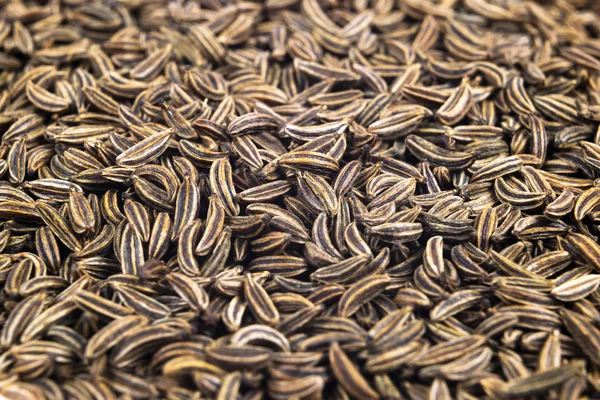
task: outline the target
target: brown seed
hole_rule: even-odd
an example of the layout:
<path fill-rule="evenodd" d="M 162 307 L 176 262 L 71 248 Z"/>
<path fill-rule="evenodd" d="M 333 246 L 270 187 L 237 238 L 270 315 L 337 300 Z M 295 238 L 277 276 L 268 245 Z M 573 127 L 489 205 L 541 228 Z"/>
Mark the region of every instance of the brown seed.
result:
<path fill-rule="evenodd" d="M 437 113 L 437 118 L 443 123 L 447 125 L 453 125 L 459 122 L 469 111 L 472 105 L 472 98 L 473 96 L 471 87 L 467 78 L 464 78 L 461 83 L 453 92 L 439 109 Z"/>
<path fill-rule="evenodd" d="M 247 274 L 244 286 L 244 293 L 250 309 L 258 320 L 268 325 L 274 326 L 278 324 L 279 320 L 279 313 L 266 291 L 255 280 L 251 274 Z"/>
<path fill-rule="evenodd" d="M 165 130 L 161 132 L 155 133 L 131 147 L 119 155 L 116 159 L 116 161 L 119 165 L 129 167 L 138 167 L 146 164 L 157 158 L 167 149 L 169 141 L 172 135 L 172 130 Z"/>
<path fill-rule="evenodd" d="M 228 398 L 420 398 L 593 398 L 600 387 L 598 352 L 599 195 L 600 50 L 596 3 L 591 1 L 547 2 L 392 0 L 366 1 L 270 0 L 263 2 L 61 2 L 2 2 L 0 24 L 0 278 L 2 398 Z"/>
<path fill-rule="evenodd" d="M 239 206 L 236 200 L 236 191 L 233 183 L 231 166 L 228 160 L 224 158 L 214 161 L 210 169 L 210 184 L 212 192 L 215 194 L 225 209 L 228 215 L 233 216 L 239 214 Z"/>
<path fill-rule="evenodd" d="M 355 313 L 363 304 L 381 293 L 385 287 L 390 283 L 391 279 L 386 275 L 380 275 L 378 276 L 366 277 L 353 285 L 346 291 L 340 300 L 338 306 L 338 314 L 343 317 L 349 316 Z"/>
<path fill-rule="evenodd" d="M 329 353 L 329 361 L 334 374 L 339 383 L 354 397 L 367 399 L 378 399 L 379 395 L 373 390 L 357 368 L 340 347 L 336 341 L 330 348 Z"/>

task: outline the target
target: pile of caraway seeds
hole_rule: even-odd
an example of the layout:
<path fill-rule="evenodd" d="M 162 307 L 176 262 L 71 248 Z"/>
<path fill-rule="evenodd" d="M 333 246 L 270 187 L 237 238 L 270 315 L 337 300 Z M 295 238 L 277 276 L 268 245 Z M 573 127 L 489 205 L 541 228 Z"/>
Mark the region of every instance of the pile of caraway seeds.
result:
<path fill-rule="evenodd" d="M 264 1 L 190 0 L 47 0 L 0 1 L 0 397 L 13 400 L 164 399 L 168 400 L 487 399 L 591 399 L 600 391 L 600 115 L 600 4 L 595 0 L 268 0 Z"/>

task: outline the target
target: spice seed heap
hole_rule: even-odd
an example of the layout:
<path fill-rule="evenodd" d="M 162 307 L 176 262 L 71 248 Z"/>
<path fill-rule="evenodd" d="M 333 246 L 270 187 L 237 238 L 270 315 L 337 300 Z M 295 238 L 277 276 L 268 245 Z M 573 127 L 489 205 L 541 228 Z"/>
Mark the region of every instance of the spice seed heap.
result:
<path fill-rule="evenodd" d="M 600 183 L 600 9 L 597 0 L 267 0 L 263 2 L 127 0 L 96 2 L 77 0 L 24 1 L 1 1 L 0 50 L 0 397 L 17 400 L 186 399 L 448 399 L 589 398 L 600 391 Z"/>

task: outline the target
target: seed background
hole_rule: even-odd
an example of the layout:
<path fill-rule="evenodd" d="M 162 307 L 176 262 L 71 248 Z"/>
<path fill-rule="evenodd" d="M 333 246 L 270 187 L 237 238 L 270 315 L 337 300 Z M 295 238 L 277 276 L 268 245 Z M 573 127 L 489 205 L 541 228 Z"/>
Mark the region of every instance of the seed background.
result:
<path fill-rule="evenodd" d="M 269 0 L 262 2 L 212 0 L 6 1 L 0 2 L 0 395 L 9 399 L 443 399 L 594 398 L 600 390 L 600 247 L 598 243 L 600 144 L 600 13 L 594 0 Z"/>

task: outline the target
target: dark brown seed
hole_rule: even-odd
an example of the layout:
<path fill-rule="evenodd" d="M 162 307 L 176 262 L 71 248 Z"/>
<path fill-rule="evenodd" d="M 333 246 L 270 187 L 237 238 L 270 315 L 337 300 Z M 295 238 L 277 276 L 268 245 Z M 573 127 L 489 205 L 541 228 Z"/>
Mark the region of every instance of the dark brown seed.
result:
<path fill-rule="evenodd" d="M 380 275 L 378 276 L 366 277 L 353 285 L 346 291 L 340 300 L 338 306 L 338 316 L 347 317 L 355 313 L 363 304 L 381 293 L 385 287 L 392 281 L 387 275 Z"/>
<path fill-rule="evenodd" d="M 342 385 L 353 397 L 365 399 L 379 399 L 379 395 L 373 390 L 365 379 L 361 374 L 359 369 L 352 362 L 340 347 L 336 341 L 331 347 L 329 351 L 329 361 L 334 374 L 340 385 Z"/>
<path fill-rule="evenodd" d="M 257 283 L 252 274 L 247 274 L 244 286 L 244 293 L 249 305 L 249 308 L 259 321 L 268 325 L 274 326 L 278 324 L 279 320 L 279 313 L 266 291 Z"/>
<path fill-rule="evenodd" d="M 599 233 L 600 217 L 600 55 L 598 7 L 595 1 L 267 0 L 263 2 L 124 1 L 94 2 L 72 0 L 63 2 L 0 1 L 0 341 L 0 398 L 15 399 L 238 399 L 360 399 L 595 398 L 600 390 Z"/>

